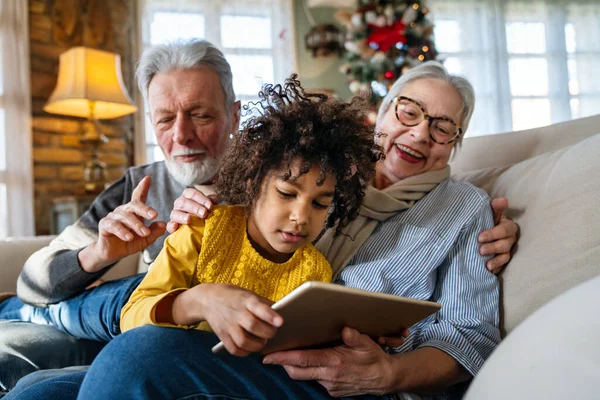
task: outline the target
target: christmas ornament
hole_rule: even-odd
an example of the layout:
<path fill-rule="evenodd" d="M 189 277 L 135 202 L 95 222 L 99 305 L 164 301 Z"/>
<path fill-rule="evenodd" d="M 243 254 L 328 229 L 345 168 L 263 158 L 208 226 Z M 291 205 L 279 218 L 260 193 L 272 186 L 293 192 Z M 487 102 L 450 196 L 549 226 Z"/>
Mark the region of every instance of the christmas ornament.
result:
<path fill-rule="evenodd" d="M 355 80 L 350 83 L 349 86 L 350 91 L 354 94 L 358 94 L 360 90 L 360 87 L 361 85 L 359 81 Z"/>

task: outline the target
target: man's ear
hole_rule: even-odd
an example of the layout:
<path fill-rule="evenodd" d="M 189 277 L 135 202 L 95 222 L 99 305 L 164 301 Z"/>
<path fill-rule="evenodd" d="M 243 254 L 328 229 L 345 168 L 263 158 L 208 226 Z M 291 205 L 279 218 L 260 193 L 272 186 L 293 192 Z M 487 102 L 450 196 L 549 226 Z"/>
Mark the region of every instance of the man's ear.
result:
<path fill-rule="evenodd" d="M 241 102 L 238 100 L 233 104 L 232 109 L 232 133 L 236 133 L 239 131 L 240 119 L 240 114 Z"/>

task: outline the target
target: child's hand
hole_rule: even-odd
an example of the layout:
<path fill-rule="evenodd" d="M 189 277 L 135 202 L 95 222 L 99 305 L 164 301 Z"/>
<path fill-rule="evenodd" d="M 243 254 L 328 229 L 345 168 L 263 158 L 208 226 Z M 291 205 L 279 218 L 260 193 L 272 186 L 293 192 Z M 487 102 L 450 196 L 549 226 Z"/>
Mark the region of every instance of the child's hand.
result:
<path fill-rule="evenodd" d="M 203 293 L 204 315 L 205 319 L 230 353 L 237 356 L 245 356 L 250 353 L 260 351 L 265 345 L 267 340 L 275 335 L 278 327 L 282 326 L 283 320 L 281 316 L 271 309 L 273 302 L 250 291 L 228 284 L 201 284 L 196 287 L 204 287 Z"/>

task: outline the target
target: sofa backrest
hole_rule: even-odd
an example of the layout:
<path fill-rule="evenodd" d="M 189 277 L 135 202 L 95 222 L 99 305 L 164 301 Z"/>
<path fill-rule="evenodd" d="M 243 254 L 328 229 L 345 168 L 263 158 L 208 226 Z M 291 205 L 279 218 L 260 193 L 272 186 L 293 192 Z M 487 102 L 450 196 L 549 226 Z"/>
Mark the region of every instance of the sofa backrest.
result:
<path fill-rule="evenodd" d="M 600 132 L 600 114 L 597 115 L 533 129 L 492 135 L 469 138 L 465 139 L 461 148 L 451 163 L 452 173 L 456 174 L 490 168 L 510 166 L 530 158 L 546 153 L 556 151 L 581 141 Z"/>
<path fill-rule="evenodd" d="M 517 249 L 511 262 L 500 276 L 502 290 L 501 315 L 503 334 L 507 333 L 534 311 L 553 298 L 574 286 L 600 274 L 600 213 L 596 204 L 600 194 L 600 115 L 534 130 L 467 139 L 452 165 L 453 175 L 456 179 L 465 180 L 485 189 L 493 197 L 507 197 L 510 203 L 506 215 L 519 224 L 521 233 Z"/>

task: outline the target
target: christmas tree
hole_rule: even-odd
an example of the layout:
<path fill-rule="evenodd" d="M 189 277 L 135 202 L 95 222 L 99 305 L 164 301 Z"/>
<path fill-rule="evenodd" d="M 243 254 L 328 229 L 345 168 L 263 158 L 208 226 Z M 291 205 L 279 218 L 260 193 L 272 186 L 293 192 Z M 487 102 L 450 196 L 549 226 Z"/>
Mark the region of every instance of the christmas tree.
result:
<path fill-rule="evenodd" d="M 426 17 L 429 11 L 423 1 L 391 0 L 359 0 L 356 12 L 339 11 L 335 17 L 345 25 L 347 31 L 345 43 L 344 60 L 340 70 L 348 76 L 351 93 L 370 97 L 373 105 L 382 99 L 395 81 L 406 69 L 428 60 L 435 60 L 437 53 L 432 39 L 433 25 Z"/>

